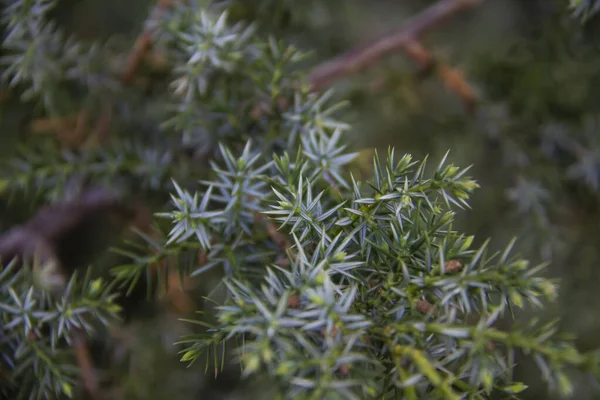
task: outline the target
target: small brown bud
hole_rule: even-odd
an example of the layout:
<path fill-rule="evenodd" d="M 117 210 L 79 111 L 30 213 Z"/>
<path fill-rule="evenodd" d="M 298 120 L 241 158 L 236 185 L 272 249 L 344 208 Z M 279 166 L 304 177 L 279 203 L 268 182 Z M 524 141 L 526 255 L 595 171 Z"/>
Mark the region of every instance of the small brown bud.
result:
<path fill-rule="evenodd" d="M 280 256 L 282 257 L 277 258 L 275 262 L 275 264 L 281 267 L 289 267 L 290 265 L 290 259 L 284 256 Z"/>
<path fill-rule="evenodd" d="M 432 311 L 434 307 L 431 303 L 426 300 L 418 300 L 416 303 L 416 309 L 420 312 L 424 314 L 428 314 Z"/>
<path fill-rule="evenodd" d="M 456 260 L 451 260 L 446 262 L 444 266 L 445 272 L 451 273 L 460 271 L 462 269 L 463 265 L 460 261 Z"/>
<path fill-rule="evenodd" d="M 279 97 L 277 100 L 278 105 L 280 109 L 281 110 L 285 110 L 288 108 L 289 104 L 288 100 L 287 99 L 283 97 Z"/>
<path fill-rule="evenodd" d="M 289 307 L 293 309 L 297 309 L 300 305 L 300 299 L 298 295 L 293 295 L 289 297 L 288 302 L 288 307 Z"/>
<path fill-rule="evenodd" d="M 346 364 L 342 364 L 339 369 L 340 373 L 345 376 L 346 375 L 348 375 L 349 371 L 349 366 Z"/>
<path fill-rule="evenodd" d="M 324 336 L 328 335 L 331 336 L 335 336 L 338 332 L 339 331 L 337 327 L 334 326 L 330 329 L 332 330 L 327 331 L 326 328 L 322 328 L 321 330 L 321 334 Z"/>

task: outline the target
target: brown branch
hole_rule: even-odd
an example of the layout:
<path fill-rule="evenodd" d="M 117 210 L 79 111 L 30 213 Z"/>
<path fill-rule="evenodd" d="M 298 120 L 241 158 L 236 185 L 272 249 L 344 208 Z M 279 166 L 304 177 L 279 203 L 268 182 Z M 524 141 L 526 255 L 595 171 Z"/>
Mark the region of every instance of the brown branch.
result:
<path fill-rule="evenodd" d="M 288 255 L 294 260 L 296 259 L 296 255 L 292 248 L 293 244 L 286 236 L 286 235 L 279 231 L 278 226 L 268 219 L 265 215 L 258 211 L 254 211 L 253 214 L 256 221 L 261 222 L 264 226 L 270 239 L 279 247 L 281 251 L 284 255 Z M 283 266 L 287 264 L 288 260 L 284 260 L 285 256 L 283 256 L 282 259 L 278 259 L 276 262 L 278 265 Z M 252 200 L 256 197 L 250 196 L 248 200 Z"/>
<path fill-rule="evenodd" d="M 112 105 L 106 105 L 97 121 L 95 126 L 87 140 L 85 145 L 89 147 L 100 144 L 106 141 L 108 137 L 108 133 L 112 119 L 113 111 Z"/>
<path fill-rule="evenodd" d="M 462 100 L 467 111 L 472 113 L 477 97 L 476 92 L 464 78 L 460 72 L 450 67 L 435 61 L 433 56 L 417 41 L 408 41 L 404 49 L 407 54 L 412 58 L 424 69 L 435 68 L 436 72 L 439 76 L 447 88 L 457 94 Z"/>
<path fill-rule="evenodd" d="M 111 192 L 104 189 L 88 190 L 76 199 L 54 204 L 41 208 L 33 217 L 24 224 L 13 228 L 0 236 L 0 257 L 4 260 L 9 260 L 15 257 L 32 256 L 37 251 L 43 251 L 41 255 L 54 258 L 57 244 L 61 239 L 78 228 L 90 218 L 103 213 L 114 213 L 129 217 L 132 211 L 120 198 Z"/>
<path fill-rule="evenodd" d="M 413 18 L 404 26 L 398 30 L 367 45 L 353 50 L 317 67 L 309 77 L 309 81 L 313 90 L 318 91 L 330 86 L 335 81 L 345 76 L 365 69 L 374 65 L 385 56 L 400 50 L 405 50 L 419 40 L 422 36 L 460 12 L 472 8 L 484 0 L 440 0 L 439 2 L 431 6 Z"/>
<path fill-rule="evenodd" d="M 142 60 L 152 44 L 152 36 L 150 32 L 144 31 L 137 38 L 132 52 L 127 63 L 124 74 L 123 75 L 121 81 L 123 85 L 128 85 L 133 82 L 136 72 Z M 175 0 L 158 0 L 156 7 L 156 10 L 160 13 L 170 7 Z"/>
<path fill-rule="evenodd" d="M 194 280 L 188 276 L 183 277 L 183 281 L 180 277 L 178 272 L 173 270 L 169 272 L 168 278 L 168 286 L 166 296 L 169 300 L 173 308 L 180 314 L 190 314 L 195 308 L 195 304 L 188 292 L 189 291 L 195 288 Z M 206 262 L 199 261 L 199 265 L 205 264 Z"/>
<path fill-rule="evenodd" d="M 81 375 L 82 377 L 84 390 L 90 395 L 93 400 L 99 398 L 99 387 L 97 378 L 94 369 L 92 358 L 86 343 L 85 337 L 83 332 L 79 330 L 75 330 L 73 333 L 73 339 L 77 363 L 81 371 Z"/>
<path fill-rule="evenodd" d="M 30 132 L 33 134 L 48 134 L 55 135 L 61 145 L 65 147 L 75 147 L 81 145 L 83 141 L 83 131 L 85 127 L 87 115 L 86 115 L 85 111 L 82 111 L 76 115 L 59 117 L 52 117 L 36 119 L 30 123 Z"/>
<path fill-rule="evenodd" d="M 130 85 L 132 82 L 139 65 L 145 54 L 151 46 L 152 41 L 151 36 L 149 32 L 143 32 L 136 40 L 133 50 L 131 54 L 124 73 L 121 80 L 123 85 Z"/>
<path fill-rule="evenodd" d="M 125 86 L 131 85 L 134 81 L 135 75 L 144 57 L 152 45 L 152 34 L 148 31 L 143 31 L 138 37 L 135 42 L 132 53 L 130 55 L 121 79 L 121 83 Z M 91 137 L 87 144 L 92 145 L 102 141 L 106 139 L 107 134 L 112 117 L 112 105 L 107 105 L 104 110 L 94 129 Z M 158 0 L 155 10 L 160 13 L 170 7 L 175 0 Z"/>
<path fill-rule="evenodd" d="M 267 219 L 262 213 L 258 212 L 253 212 L 254 215 L 257 221 L 259 221 L 263 223 L 267 231 L 269 237 L 280 249 L 283 254 L 290 256 L 292 260 L 296 260 L 296 254 L 292 248 L 292 243 L 283 233 L 279 231 L 277 225 Z M 277 260 L 276 259 L 276 264 L 282 266 L 286 266 L 290 261 L 284 258 L 286 257 L 284 256 Z"/>
<path fill-rule="evenodd" d="M 86 132 L 90 131 L 89 120 L 89 114 L 85 109 L 74 115 L 58 117 L 52 117 L 36 119 L 30 123 L 30 132 L 33 134 L 51 134 L 56 136 L 61 146 L 68 148 L 86 146 L 90 146 L 101 143 L 107 139 L 107 133 L 109 129 L 113 111 L 111 106 L 107 105 L 96 121 L 95 125 L 86 140 Z"/>
<path fill-rule="evenodd" d="M 181 279 L 177 271 L 168 269 L 168 265 L 173 264 L 166 261 L 170 256 L 159 259 L 149 265 L 149 271 L 153 279 L 160 278 L 167 282 L 166 292 L 157 294 L 164 295 L 170 301 L 170 305 L 180 314 L 187 314 L 193 311 L 195 305 L 193 299 L 187 292 L 195 288 L 195 282 L 191 277 L 186 276 Z M 152 221 L 153 215 L 151 209 L 140 199 L 138 199 L 132 204 L 136 211 L 133 218 L 131 219 L 129 228 L 133 231 L 143 232 L 154 240 L 160 241 L 161 237 L 159 233 L 152 225 Z M 205 251 L 198 250 L 198 267 L 207 263 L 207 256 Z M 159 250 L 153 247 L 149 250 L 155 255 L 159 254 Z"/>

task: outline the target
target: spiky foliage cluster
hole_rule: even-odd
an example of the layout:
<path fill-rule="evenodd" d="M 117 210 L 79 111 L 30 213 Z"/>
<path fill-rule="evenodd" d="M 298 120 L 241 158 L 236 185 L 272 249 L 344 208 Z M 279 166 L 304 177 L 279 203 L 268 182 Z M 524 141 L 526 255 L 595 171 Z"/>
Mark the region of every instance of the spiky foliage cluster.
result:
<path fill-rule="evenodd" d="M 50 292 L 44 287 L 48 279 L 43 273 L 48 270 L 47 266 L 39 265 L 23 265 L 14 260 L 0 269 L 0 353 L 2 357 L 2 383 L 0 387 L 0 394 L 7 399 L 33 399 L 62 397 L 66 395 L 71 397 L 76 390 L 80 370 L 76 367 L 74 347 L 82 344 L 83 338 L 97 333 L 117 319 L 120 312 L 120 306 L 115 303 L 116 293 L 100 278 L 92 279 L 89 273 L 81 280 L 77 273 L 72 275 L 64 290 L 59 294 Z"/>
<path fill-rule="evenodd" d="M 25 195 L 37 202 L 52 201 L 75 196 L 82 184 L 116 185 L 126 193 L 142 193 L 161 197 L 172 187 L 171 178 L 193 181 L 205 176 L 209 169 L 202 166 L 206 159 L 219 158 L 224 163 L 220 181 L 215 183 L 211 201 L 229 202 L 227 211 L 198 223 L 199 213 L 208 204 L 184 196 L 190 202 L 181 209 L 182 222 L 175 232 L 188 235 L 189 221 L 199 233 L 214 229 L 210 224 L 225 223 L 224 241 L 213 246 L 206 269 L 219 265 L 227 270 L 252 260 L 259 266 L 266 259 L 249 240 L 232 242 L 232 248 L 224 245 L 242 230 L 248 233 L 261 214 L 258 205 L 249 211 L 245 208 L 257 202 L 268 187 L 254 178 L 263 170 L 250 158 L 246 165 L 233 163 L 233 155 L 220 146 L 224 140 L 233 149 L 241 149 L 249 138 L 263 151 L 297 148 L 301 140 L 310 140 L 315 167 L 335 179 L 348 158 L 333 159 L 333 164 L 323 164 L 319 158 L 330 149 L 321 137 L 305 135 L 317 124 L 324 127 L 347 128 L 328 118 L 339 108 L 324 105 L 330 95 L 312 94 L 292 66 L 303 59 L 302 53 L 273 39 L 259 37 L 250 24 L 227 22 L 228 8 L 222 4 L 176 4 L 165 13 L 152 13 L 146 24 L 153 41 L 155 58 L 145 64 L 149 74 L 160 75 L 149 86 L 142 82 L 126 83 L 118 77 L 126 71 L 128 47 L 111 44 L 85 43 L 65 36 L 49 17 L 57 5 L 56 1 L 9 1 L 3 11 L 2 82 L 12 96 L 20 96 L 36 118 L 18 143 L 18 152 L 5 160 L 2 171 L 4 192 L 11 200 Z M 45 300 L 43 289 L 34 290 L 33 281 L 22 278 L 18 287 L 2 286 L 8 308 L 15 301 L 28 301 L 26 309 L 10 308 L 12 313 L 37 313 L 20 335 L 7 334 L 11 344 L 22 347 L 32 332 L 40 332 L 40 343 L 56 336 L 65 340 L 54 340 L 50 349 L 29 360 L 35 368 L 29 369 L 15 363 L 16 352 L 3 347 L 12 386 L 23 387 L 43 375 L 43 384 L 32 395 L 42 398 L 69 393 L 77 370 L 68 332 L 61 329 L 62 336 L 43 327 L 72 310 L 57 300 Z M 141 262 L 112 266 L 112 275 L 123 290 L 138 287 L 141 275 L 146 274 L 152 290 L 151 264 L 164 258 L 162 252 L 150 257 L 145 247 Z M 70 324 L 91 324 L 98 316 L 95 310 L 78 310 Z M 45 288 L 54 277 L 55 269 L 42 266 L 37 274 Z M 195 253 L 191 246 L 167 254 L 180 259 Z M 106 116 L 110 116 L 110 128 L 96 136 Z M 65 361 L 70 361 L 70 375 L 61 373 Z M 14 318 L 7 314 L 6 327 L 15 328 Z M 35 123 L 40 121 L 51 121 L 38 130 Z M 337 133 L 330 139 L 333 145 L 341 138 Z M 18 269 L 12 268 L 5 273 L 9 277 Z M 183 197 L 183 190 L 177 183 L 175 187 Z M 182 277 L 187 272 L 178 263 Z M 120 252 L 129 258 L 132 252 Z M 47 361 L 50 369 L 42 369 Z"/>
<path fill-rule="evenodd" d="M 326 171 L 313 163 L 311 148 L 301 147 L 297 157 L 281 156 L 260 164 L 253 174 L 240 174 L 239 191 L 256 200 L 247 202 L 236 212 L 240 227 L 234 236 L 229 232 L 230 210 L 236 209 L 237 196 L 223 190 L 219 196 L 212 193 L 239 168 L 259 163 L 247 149 L 236 159 L 225 148 L 223 152 L 230 169 L 213 166 L 215 181 L 205 183 L 209 187 L 192 195 L 179 190 L 172 200 L 177 210 L 163 215 L 175 221 L 168 246 L 189 246 L 189 242 L 199 243 L 213 261 L 227 248 L 228 255 L 222 263 L 211 262 L 209 267 L 224 267 L 225 302 L 217 307 L 218 323 L 184 341 L 189 346 L 182 360 L 193 361 L 204 351 L 216 351 L 218 364 L 228 348 L 241 359 L 245 376 L 268 374 L 285 398 L 459 398 L 466 394 L 475 398 L 485 398 L 494 389 L 515 395 L 526 387 L 511 380 L 514 352 L 521 351 L 534 357 L 547 381 L 565 395 L 571 392 L 566 372 L 571 365 L 598 372 L 595 358 L 577 352 L 568 339 L 557 336 L 554 324 L 539 324 L 503 331 L 497 327 L 498 320 L 508 311 L 528 306 L 538 307 L 556 297 L 556 284 L 537 275 L 544 266 L 533 266 L 511 254 L 511 245 L 502 254 L 488 254 L 486 247 L 472 248 L 472 239 L 451 229 L 455 209 L 466 206 L 469 194 L 477 185 L 458 167 L 441 162 L 435 170 L 426 174 L 426 164 L 413 162 L 409 155 L 397 159 L 392 150 L 384 163 L 377 156 L 374 161 L 375 179 L 362 184 L 343 173 L 332 183 Z M 279 233 L 294 237 L 287 263 L 274 264 L 279 255 L 269 253 L 278 243 L 270 236 L 258 241 L 262 225 L 243 220 L 260 211 L 282 226 Z M 331 164 L 342 165 L 348 158 L 331 142 L 324 158 Z M 330 141 L 325 130 L 312 133 Z M 202 273 L 209 266 L 203 266 L 194 273 Z M 270 191 L 258 182 L 269 183 Z"/>
<path fill-rule="evenodd" d="M 573 10 L 575 16 L 585 21 L 589 19 L 599 12 L 600 12 L 600 3 L 596 0 L 570 0 L 570 6 Z"/>
<path fill-rule="evenodd" d="M 216 304 L 215 321 L 193 320 L 201 330 L 181 340 L 182 361 L 190 362 L 209 355 L 217 370 L 232 358 L 242 364 L 244 377 L 264 378 L 279 398 L 487 398 L 494 390 L 515 396 L 527 387 L 511 378 L 516 351 L 532 356 L 550 387 L 565 395 L 571 392 L 569 369 L 574 367 L 597 376 L 599 367 L 594 355 L 577 352 L 570 338 L 558 335 L 556 325 L 536 323 L 526 327 L 499 326 L 514 308 L 540 307 L 556 297 L 555 283 L 538 275 L 544 266 L 531 266 L 508 250 L 498 254 L 473 245 L 473 238 L 452 229 L 455 211 L 468 207 L 469 195 L 478 185 L 461 169 L 443 160 L 433 169 L 391 151 L 384 157 L 373 157 L 373 177 L 363 182 L 351 174 L 358 156 L 349 150 L 348 126 L 336 117 L 344 104 L 335 101 L 333 92 L 312 93 L 299 66 L 305 54 L 263 33 L 264 27 L 228 18 L 247 2 L 173 2 L 172 8 L 153 11 L 145 24 L 154 46 L 133 77 L 129 76 L 128 48 L 117 42 L 85 43 L 62 33 L 50 19 L 56 0 L 10 0 L 2 13 L 2 84 L 21 99 L 34 119 L 19 140 L 19 153 L 8 158 L 2 167 L 3 193 L 44 202 L 71 196 L 82 184 L 108 184 L 156 202 L 156 226 L 117 248 L 124 259 L 109 264 L 110 276 L 90 272 L 82 282 L 73 273 L 62 293 L 44 291 L 59 269 L 7 260 L 0 273 L 1 347 L 0 389 L 11 398 L 52 398 L 71 395 L 80 371 L 74 359 L 77 341 L 117 318 L 116 292 L 131 294 L 145 281 L 148 291 L 171 287 L 165 277 L 219 277 L 206 297 Z M 291 1 L 265 1 L 261 12 L 287 10 Z M 38 134 L 50 130 L 54 135 L 42 139 Z"/>
<path fill-rule="evenodd" d="M 105 95 L 116 89 L 116 83 L 110 74 L 110 66 L 106 64 L 101 47 L 97 45 L 84 45 L 72 37 L 68 37 L 55 23 L 46 17 L 56 5 L 56 0 L 15 1 L 3 0 L 4 7 L 1 20 L 4 31 L 2 47 L 4 54 L 1 61 L 2 69 L 2 81 L 9 87 L 18 88 L 22 100 L 38 102 L 50 114 L 61 114 L 72 111 L 79 102 L 83 100 L 97 107 L 99 103 L 92 104 L 101 95 Z M 87 94 L 83 97 L 79 94 L 82 90 Z"/>

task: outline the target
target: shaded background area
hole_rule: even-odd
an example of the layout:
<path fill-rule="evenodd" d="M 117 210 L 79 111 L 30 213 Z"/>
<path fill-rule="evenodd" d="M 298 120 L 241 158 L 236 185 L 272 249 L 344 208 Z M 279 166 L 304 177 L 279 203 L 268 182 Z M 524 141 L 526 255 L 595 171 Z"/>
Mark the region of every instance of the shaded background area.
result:
<path fill-rule="evenodd" d="M 460 165 L 473 165 L 472 174 L 482 186 L 473 197 L 472 210 L 459 214 L 457 229 L 475 235 L 480 243 L 491 236 L 493 247 L 502 248 L 514 235 L 521 237 L 516 247 L 533 262 L 550 261 L 549 274 L 562 279 L 560 301 L 540 314 L 542 318 L 562 317 L 561 327 L 577 335 L 581 350 L 600 347 L 600 296 L 597 289 L 600 279 L 600 114 L 600 23 L 593 19 L 584 25 L 569 15 L 566 0 L 488 0 L 428 35 L 423 44 L 442 63 L 460 71 L 481 96 L 474 113 L 466 113 L 460 98 L 447 89 L 435 73 L 421 70 L 404 52 L 393 55 L 367 71 L 337 82 L 337 94 L 352 101 L 347 120 L 353 124 L 354 145 L 368 155 L 374 148 L 384 153 L 391 144 L 398 153 L 412 153 L 418 160 L 427 155 L 439 160 L 448 149 L 452 160 Z M 122 349 L 112 349 L 109 374 L 115 388 L 114 399 L 264 398 L 260 382 L 249 382 L 250 389 L 237 384 L 235 368 L 213 381 L 210 373 L 203 378 L 204 365 L 189 367 L 179 362 L 174 342 L 189 329 L 174 306 L 160 302 L 145 306 L 142 291 L 127 301 L 132 316 L 122 332 L 115 333 L 132 355 L 125 357 Z M 236 5 L 231 18 L 263 21 L 259 29 L 314 52 L 307 68 L 391 31 L 435 1 L 425 0 L 305 0 L 247 0 Z M 63 0 L 55 14 L 56 21 L 83 39 L 111 39 L 130 45 L 142 27 L 152 2 L 144 0 Z M 0 127 L 3 157 L 9 154 L 29 110 L 13 101 L 1 103 Z M 524 398 L 549 398 L 536 370 L 525 365 L 517 369 L 523 380 L 534 383 Z M 575 399 L 600 398 L 600 390 L 584 377 L 575 381 Z M 2 228 L 21 221 L 30 209 L 10 207 L 0 218 Z M 201 285 L 210 288 L 210 276 Z M 209 313 L 210 305 L 200 305 Z"/>

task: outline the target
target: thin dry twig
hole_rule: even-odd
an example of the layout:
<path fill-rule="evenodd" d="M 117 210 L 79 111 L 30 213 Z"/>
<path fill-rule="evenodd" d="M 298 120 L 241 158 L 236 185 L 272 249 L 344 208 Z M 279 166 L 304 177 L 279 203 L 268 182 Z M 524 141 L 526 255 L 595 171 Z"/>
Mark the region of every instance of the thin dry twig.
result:
<path fill-rule="evenodd" d="M 458 13 L 474 7 L 484 0 L 441 0 L 413 18 L 405 25 L 396 31 L 362 47 L 353 50 L 318 66 L 309 77 L 309 81 L 313 90 L 318 91 L 330 86 L 335 81 L 345 76 L 365 69 L 375 64 L 384 57 L 399 50 L 404 50 L 428 32 Z"/>
<path fill-rule="evenodd" d="M 292 248 L 292 244 L 289 240 L 284 234 L 280 232 L 278 226 L 272 222 L 268 221 L 261 213 L 256 213 L 257 220 L 262 221 L 265 225 L 268 234 L 271 239 L 280 249 L 284 254 L 288 255 L 292 260 L 296 260 L 296 253 Z M 290 261 L 283 256 L 275 262 L 281 266 L 286 266 Z"/>
<path fill-rule="evenodd" d="M 134 80 L 136 72 L 141 62 L 148 51 L 151 47 L 152 43 L 151 33 L 147 31 L 143 31 L 136 40 L 131 54 L 126 65 L 125 70 L 121 78 L 121 83 L 125 86 L 132 84 Z M 113 113 L 112 105 L 106 105 L 87 143 L 87 144 L 92 145 L 102 142 L 106 139 Z M 158 0 L 156 8 L 159 12 L 170 7 L 175 0 Z"/>
<path fill-rule="evenodd" d="M 195 288 L 195 282 L 189 276 L 185 276 L 182 282 L 177 271 L 170 271 L 168 277 L 168 286 L 166 295 L 169 300 L 172 307 L 180 314 L 190 314 L 195 308 L 195 304 L 188 292 Z M 199 265 L 204 264 L 200 260 Z"/>
<path fill-rule="evenodd" d="M 39 118 L 31 122 L 30 127 L 30 132 L 33 134 L 48 134 L 55 135 L 62 146 L 67 147 L 75 147 L 81 145 L 83 141 L 83 131 L 86 125 L 87 117 L 85 110 L 75 115 L 58 117 Z"/>
<path fill-rule="evenodd" d="M 123 216 L 132 214 L 132 210 L 123 202 L 121 198 L 110 191 L 103 189 L 88 190 L 75 199 L 50 205 L 42 208 L 29 220 L 23 225 L 14 227 L 0 236 L 0 257 L 6 261 L 18 256 L 31 256 L 38 250 L 43 250 L 49 253 L 41 255 L 54 258 L 57 244 L 61 239 L 92 217 L 105 212 L 118 214 Z"/>
<path fill-rule="evenodd" d="M 165 259 L 161 259 L 151 264 L 149 270 L 153 278 L 160 278 L 167 283 L 166 292 L 159 294 L 164 294 L 176 311 L 182 314 L 187 314 L 193 311 L 195 303 L 187 292 L 195 287 L 195 283 L 191 277 L 186 276 L 181 280 L 178 272 L 174 270 L 169 270 L 168 265 L 173 264 Z M 143 232 L 154 240 L 160 241 L 161 238 L 159 232 L 152 227 L 152 219 L 153 215 L 151 209 L 144 203 L 142 199 L 138 199 L 134 202 L 136 211 L 134 217 L 131 219 L 129 228 L 133 231 L 138 231 Z M 198 265 L 201 266 L 207 263 L 206 253 L 203 251 L 199 251 L 198 256 Z M 152 248 L 151 250 L 155 255 L 159 253 L 159 250 Z"/>
<path fill-rule="evenodd" d="M 83 389 L 90 395 L 92 399 L 98 399 L 100 395 L 98 381 L 94 369 L 92 358 L 86 343 L 85 337 L 83 332 L 79 330 L 75 330 L 73 333 L 73 339 L 77 363 L 80 369 L 83 382 Z"/>
<path fill-rule="evenodd" d="M 138 37 L 136 41 L 132 52 L 127 63 L 124 74 L 123 75 L 121 81 L 123 85 L 128 85 L 133 82 L 136 72 L 143 58 L 152 45 L 152 37 L 151 33 L 147 31 L 143 31 Z M 158 12 L 162 12 L 172 5 L 175 0 L 158 0 L 157 3 L 156 8 Z"/>
<path fill-rule="evenodd" d="M 255 219 L 260 222 L 263 223 L 271 240 L 279 247 L 282 253 L 287 254 L 294 260 L 296 259 L 296 254 L 292 248 L 292 243 L 283 233 L 279 231 L 277 225 L 267 219 L 262 213 L 258 212 L 253 212 Z M 288 260 L 284 259 L 285 257 L 277 260 L 276 264 L 283 266 L 287 265 Z"/>
<path fill-rule="evenodd" d="M 148 50 L 151 46 L 152 41 L 151 36 L 149 32 L 144 31 L 137 39 L 135 43 L 124 73 L 121 80 L 123 85 L 129 85 L 134 81 L 135 74 L 142 59 L 144 55 Z"/>
<path fill-rule="evenodd" d="M 196 282 L 192 276 L 184 276 L 182 280 L 177 270 L 169 270 L 168 266 L 174 263 L 168 259 L 173 257 L 168 255 L 166 258 L 161 258 L 150 264 L 149 271 L 153 279 L 160 278 L 162 281 L 167 283 L 165 292 L 158 292 L 159 297 L 164 295 L 171 307 L 180 314 L 190 314 L 195 308 L 195 302 L 188 292 L 196 288 Z M 130 222 L 129 228 L 133 231 L 140 231 L 157 241 L 161 240 L 160 233 L 152 225 L 152 219 L 153 215 L 151 210 L 139 197 L 134 203 L 134 207 L 136 212 Z M 197 266 L 200 267 L 204 265 L 208 262 L 206 250 L 198 250 L 197 256 L 198 256 Z M 154 255 L 158 254 L 160 250 L 153 248 L 150 249 Z M 215 244 L 216 242 L 213 238 L 210 243 Z"/>
<path fill-rule="evenodd" d="M 76 114 L 67 116 L 42 118 L 32 121 L 30 125 L 30 132 L 33 134 L 48 134 L 55 135 L 62 147 L 71 148 L 86 146 L 90 146 L 101 143 L 107 139 L 107 135 L 112 117 L 112 107 L 107 105 L 96 121 L 94 128 L 90 129 L 90 116 L 87 110 L 82 110 Z M 90 133 L 86 139 L 86 131 Z"/>
<path fill-rule="evenodd" d="M 113 113 L 113 109 L 111 105 L 106 105 L 102 113 L 96 122 L 96 124 L 89 137 L 85 144 L 89 146 L 100 144 L 107 140 Z"/>
<path fill-rule="evenodd" d="M 457 94 L 461 99 L 467 111 L 472 112 L 477 99 L 477 95 L 475 91 L 462 75 L 461 72 L 441 63 L 435 61 L 433 56 L 417 41 L 408 41 L 404 48 L 405 52 L 419 64 L 424 69 L 434 68 L 441 79 L 448 89 Z"/>

